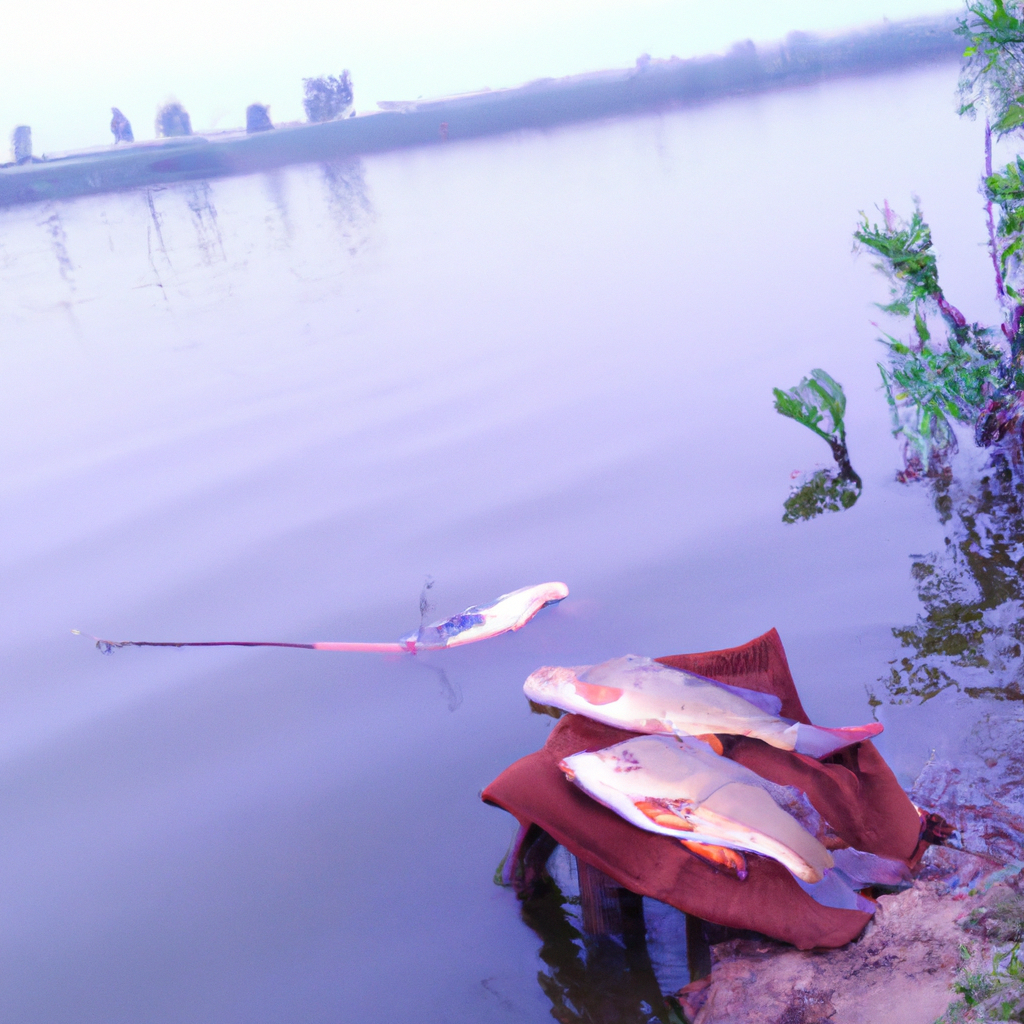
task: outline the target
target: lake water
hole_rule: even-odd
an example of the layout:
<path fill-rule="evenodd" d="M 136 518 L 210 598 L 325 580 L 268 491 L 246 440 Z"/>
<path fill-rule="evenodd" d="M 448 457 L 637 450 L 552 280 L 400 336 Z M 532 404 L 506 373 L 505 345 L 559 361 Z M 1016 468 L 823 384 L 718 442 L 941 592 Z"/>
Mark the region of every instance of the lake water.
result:
<path fill-rule="evenodd" d="M 982 127 L 954 116 L 955 65 L 895 76 L 849 81 L 631 119 L 369 157 L 355 162 L 0 211 L 2 585 L 0 757 L 0 1019 L 25 1024 L 226 1024 L 401 1020 L 480 1023 L 550 1021 L 537 936 L 521 921 L 515 896 L 491 882 L 514 825 L 478 794 L 506 765 L 542 744 L 552 720 L 530 714 L 520 685 L 536 666 L 729 647 L 777 626 L 811 719 L 829 725 L 862 723 L 899 647 L 891 633 L 921 611 L 909 556 L 942 550 L 944 533 L 926 489 L 894 482 L 899 459 L 878 377 L 874 303 L 887 295 L 868 258 L 850 253 L 857 214 L 886 199 L 905 212 L 917 193 L 932 224 L 948 296 L 978 317 L 995 317 L 980 198 Z M 122 650 L 104 658 L 71 628 L 114 639 L 393 640 L 419 624 L 418 595 L 429 574 L 438 618 L 524 585 L 561 578 L 572 594 L 517 635 L 416 659 L 279 650 Z M 773 411 L 771 387 L 789 387 L 820 365 L 846 386 L 851 457 L 865 488 L 853 510 L 790 526 L 780 522 L 792 472 L 829 459 L 822 441 Z M 932 751 L 954 752 L 975 705 L 949 690 L 926 705 L 880 706 L 881 750 L 908 784 Z"/>

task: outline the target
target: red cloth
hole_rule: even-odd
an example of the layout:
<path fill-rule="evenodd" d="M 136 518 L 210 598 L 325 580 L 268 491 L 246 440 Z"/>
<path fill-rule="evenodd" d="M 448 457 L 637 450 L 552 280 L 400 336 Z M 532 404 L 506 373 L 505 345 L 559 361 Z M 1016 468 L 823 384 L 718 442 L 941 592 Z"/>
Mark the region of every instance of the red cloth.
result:
<path fill-rule="evenodd" d="M 744 882 L 724 874 L 687 852 L 674 838 L 642 831 L 596 802 L 568 781 L 556 765 L 563 758 L 578 751 L 600 749 L 637 735 L 575 715 L 565 715 L 556 725 L 542 749 L 514 763 L 483 791 L 483 799 L 514 814 L 524 826 L 534 822 L 580 859 L 605 872 L 620 885 L 716 924 L 753 930 L 804 949 L 838 947 L 857 937 L 871 917 L 868 913 L 823 907 L 805 893 L 785 868 L 773 860 L 747 854 L 749 874 Z M 822 761 L 771 747 L 758 739 L 722 736 L 728 756 L 774 782 L 798 787 L 845 841 L 860 850 L 911 861 L 917 849 L 920 827 L 919 815 L 872 743 L 865 741 Z M 782 700 L 782 715 L 807 723 L 778 634 L 774 629 L 749 643 L 729 650 L 660 658 L 660 662 L 740 687 L 774 694 Z"/>

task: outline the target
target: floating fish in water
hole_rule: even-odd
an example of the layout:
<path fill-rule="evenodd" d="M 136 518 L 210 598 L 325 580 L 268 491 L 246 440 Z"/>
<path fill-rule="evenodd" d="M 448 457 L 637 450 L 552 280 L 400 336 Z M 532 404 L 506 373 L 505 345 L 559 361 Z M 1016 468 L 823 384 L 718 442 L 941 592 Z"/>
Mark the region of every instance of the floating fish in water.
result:
<path fill-rule="evenodd" d="M 523 688 L 530 701 L 580 714 L 612 726 L 644 733 L 674 733 L 679 736 L 721 733 L 756 737 L 775 747 L 820 758 L 852 744 L 877 735 L 884 727 L 879 723 L 853 727 L 831 728 L 808 725 L 779 717 L 781 703 L 777 697 L 736 688 L 635 655 L 629 655 L 597 665 L 572 668 L 542 667 L 529 676 Z"/>
<path fill-rule="evenodd" d="M 163 647 L 219 647 L 223 646 L 299 648 L 326 651 L 391 653 L 415 653 L 419 651 L 436 650 L 468 644 L 522 628 L 545 606 L 559 602 L 569 594 L 565 583 L 553 582 L 523 588 L 501 596 L 490 605 L 470 607 L 460 614 L 443 621 L 426 626 L 392 643 L 330 642 L 305 643 L 250 641 L 162 642 L 144 641 L 113 641 L 92 637 L 100 651 L 110 653 L 112 649 L 128 646 Z"/>
<path fill-rule="evenodd" d="M 693 737 L 645 736 L 624 741 L 599 751 L 577 753 L 564 758 L 559 765 L 566 775 L 590 796 L 644 830 L 677 838 L 691 849 L 701 844 L 733 851 L 752 851 L 779 861 L 804 883 L 819 883 L 834 862 L 829 851 L 771 798 L 756 773 L 716 753 L 705 743 Z M 742 860 L 733 872 L 742 878 L 747 874 Z M 729 868 L 727 856 L 719 862 Z"/>
<path fill-rule="evenodd" d="M 568 595 L 568 588 L 564 583 L 554 582 L 519 589 L 500 597 L 490 605 L 468 608 L 462 613 L 446 620 L 426 626 L 400 639 L 400 643 L 413 650 L 430 650 L 459 646 L 522 628 L 544 607 L 560 602 Z"/>

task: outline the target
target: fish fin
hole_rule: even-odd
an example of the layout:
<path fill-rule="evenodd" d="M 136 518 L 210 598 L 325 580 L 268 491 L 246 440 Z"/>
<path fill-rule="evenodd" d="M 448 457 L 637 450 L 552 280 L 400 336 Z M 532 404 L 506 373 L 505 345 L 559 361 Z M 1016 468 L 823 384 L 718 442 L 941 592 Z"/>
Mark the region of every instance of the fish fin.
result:
<path fill-rule="evenodd" d="M 679 842 L 690 852 L 699 858 L 732 875 L 743 881 L 748 875 L 746 860 L 741 852 L 725 847 L 680 839 Z"/>
<path fill-rule="evenodd" d="M 702 734 L 695 737 L 695 738 L 707 744 L 716 753 L 720 755 L 724 755 L 724 747 L 721 740 L 714 734 Z"/>
<path fill-rule="evenodd" d="M 652 800 L 634 801 L 634 806 L 650 820 L 661 827 L 690 832 L 694 830 L 692 825 L 683 818 L 671 811 L 662 801 Z"/>
<path fill-rule="evenodd" d="M 802 880 L 794 875 L 794 880 L 809 896 L 821 905 L 835 909 L 855 910 L 874 914 L 878 907 L 874 902 L 864 897 L 853 888 L 842 872 L 830 869 L 824 873 L 821 879 L 812 883 Z"/>
<path fill-rule="evenodd" d="M 816 758 L 822 758 L 851 745 L 870 739 L 882 732 L 884 727 L 881 723 L 871 723 L 867 725 L 835 728 L 823 727 L 796 723 L 796 742 L 794 748 L 795 752 L 809 755 Z"/>
<path fill-rule="evenodd" d="M 913 883 L 910 869 L 905 861 L 883 857 L 851 848 L 833 851 L 835 866 L 853 887 L 873 886 L 897 891 L 911 887 Z"/>

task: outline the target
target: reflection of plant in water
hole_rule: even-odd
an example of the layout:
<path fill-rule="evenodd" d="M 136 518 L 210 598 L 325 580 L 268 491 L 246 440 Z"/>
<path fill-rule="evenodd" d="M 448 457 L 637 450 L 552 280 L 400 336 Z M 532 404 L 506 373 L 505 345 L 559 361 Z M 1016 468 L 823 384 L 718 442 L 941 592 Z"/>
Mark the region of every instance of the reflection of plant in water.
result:
<path fill-rule="evenodd" d="M 784 505 L 783 522 L 790 523 L 813 518 L 825 512 L 837 512 L 851 507 L 860 496 L 860 488 L 829 469 L 817 469 L 808 476 L 804 474 L 799 477 Z"/>
<path fill-rule="evenodd" d="M 787 391 L 777 388 L 773 389 L 776 411 L 809 428 L 829 445 L 839 472 L 828 469 L 817 470 L 799 480 L 784 505 L 783 521 L 789 523 L 812 518 L 826 511 L 839 511 L 851 507 L 860 495 L 862 482 L 850 463 L 844 422 L 846 398 L 841 385 L 822 369 L 815 369 L 796 386 Z"/>
<path fill-rule="evenodd" d="M 944 550 L 917 559 L 911 569 L 924 610 L 914 625 L 892 630 L 907 653 L 893 661 L 889 677 L 881 679 L 894 703 L 903 703 L 915 698 L 925 700 L 952 686 L 969 695 L 1023 700 L 1024 676 L 1024 488 L 1006 464 L 988 470 L 976 485 L 969 487 L 943 478 L 932 482 L 935 507 L 948 530 Z"/>

